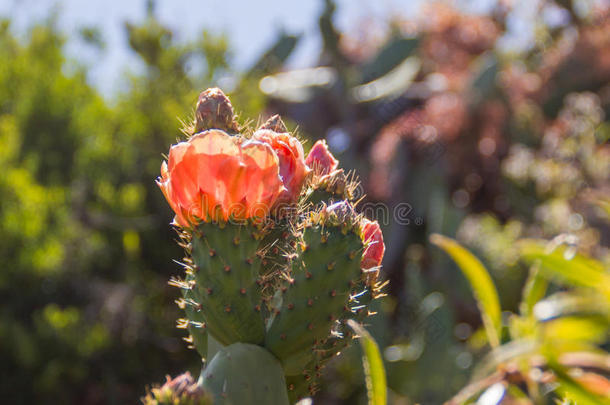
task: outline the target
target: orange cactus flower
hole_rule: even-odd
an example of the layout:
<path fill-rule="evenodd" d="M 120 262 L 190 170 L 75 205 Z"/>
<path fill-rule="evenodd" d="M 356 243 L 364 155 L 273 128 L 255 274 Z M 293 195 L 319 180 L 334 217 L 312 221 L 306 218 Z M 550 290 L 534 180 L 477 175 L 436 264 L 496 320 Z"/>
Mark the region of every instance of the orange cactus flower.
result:
<path fill-rule="evenodd" d="M 318 140 L 311 149 L 305 161 L 308 167 L 312 169 L 316 175 L 325 175 L 334 171 L 337 167 L 339 162 L 332 154 L 329 150 L 325 140 Z"/>
<path fill-rule="evenodd" d="M 176 215 L 175 221 L 179 226 L 188 227 L 200 221 L 258 218 L 266 216 L 281 193 L 285 190 L 279 175 L 280 166 L 278 157 L 271 147 L 265 143 L 252 140 L 245 141 L 240 137 L 231 136 L 220 130 L 209 130 L 195 135 L 185 142 L 180 142 L 170 148 L 168 160 L 161 165 L 161 177 L 156 181 Z"/>
<path fill-rule="evenodd" d="M 270 145 L 277 155 L 279 159 L 280 174 L 285 188 L 286 189 L 278 199 L 278 203 L 294 203 L 298 199 L 304 182 L 310 170 L 305 163 L 303 147 L 298 139 L 287 133 L 278 133 L 268 129 L 259 129 L 253 135 L 253 139 Z"/>
<path fill-rule="evenodd" d="M 363 253 L 361 265 L 361 269 L 370 269 L 380 266 L 385 252 L 385 246 L 383 240 L 383 235 L 380 227 L 377 221 L 371 221 L 365 218 L 362 224 L 362 239 L 367 245 Z"/>

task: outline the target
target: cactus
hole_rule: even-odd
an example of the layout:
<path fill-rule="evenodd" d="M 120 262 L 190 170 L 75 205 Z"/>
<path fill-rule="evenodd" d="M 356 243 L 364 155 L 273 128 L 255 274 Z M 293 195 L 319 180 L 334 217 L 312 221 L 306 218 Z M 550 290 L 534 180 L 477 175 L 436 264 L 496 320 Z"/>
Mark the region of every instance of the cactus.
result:
<path fill-rule="evenodd" d="M 360 237 L 354 233 L 351 218 L 345 217 L 346 223 L 334 222 L 326 218 L 326 210 L 312 215 L 312 219 L 305 224 L 297 255 L 293 260 L 288 285 L 283 292 L 282 306 L 278 310 L 274 321 L 268 331 L 265 344 L 283 363 L 289 375 L 301 373 L 305 364 L 310 360 L 313 345 L 327 338 L 334 322 L 345 311 L 349 310 L 346 306 L 349 300 L 350 286 L 349 282 L 360 277 L 360 261 L 357 256 L 362 247 Z"/>
<path fill-rule="evenodd" d="M 207 329 L 221 344 L 228 345 L 238 342 L 242 342 L 259 344 L 263 342 L 264 334 L 264 324 L 260 313 L 261 301 L 261 292 L 257 285 L 260 258 L 257 254 L 262 232 L 253 224 L 232 224 L 222 223 L 201 223 L 190 236 L 189 251 L 193 266 L 187 268 L 187 278 L 183 287 L 185 297 L 183 305 L 187 311 L 188 324 Z"/>
<path fill-rule="evenodd" d="M 288 404 L 288 397 L 283 369 L 279 361 L 263 347 L 255 345 L 242 343 L 235 343 L 220 350 L 204 370 L 200 378 L 200 383 L 205 391 L 211 393 L 214 399 L 214 404 L 258 404 L 281 405 Z"/>
<path fill-rule="evenodd" d="M 306 158 L 299 140 L 289 133 L 279 116 L 273 116 L 255 131 L 245 129 L 240 135 L 230 102 L 219 89 L 209 89 L 200 95 L 194 123 L 183 129 L 189 139 L 171 147 L 167 162 L 163 163 L 158 184 L 176 215 L 174 222 L 186 255 L 182 262 L 186 274 L 169 282 L 183 291 L 177 303 L 185 311 L 185 318 L 178 320 L 178 326 L 188 330 L 190 347 L 196 348 L 206 364 L 198 384 L 214 396 L 214 403 L 255 403 L 284 404 L 317 392 L 317 382 L 326 363 L 348 345 L 353 335 L 344 325 L 347 318 L 363 322 L 370 313 L 367 307 L 370 301 L 381 296 L 381 285 L 377 280 L 384 247 L 379 225 L 357 214 L 354 209 L 354 193 L 357 183 L 341 169 L 323 141 L 316 143 Z M 208 362 L 208 334 L 223 346 Z"/>
<path fill-rule="evenodd" d="M 213 405 L 212 395 L 204 390 L 201 386 L 195 382 L 190 373 L 187 372 L 173 379 L 167 376 L 165 385 L 158 387 L 153 387 L 141 401 L 146 405 Z"/>

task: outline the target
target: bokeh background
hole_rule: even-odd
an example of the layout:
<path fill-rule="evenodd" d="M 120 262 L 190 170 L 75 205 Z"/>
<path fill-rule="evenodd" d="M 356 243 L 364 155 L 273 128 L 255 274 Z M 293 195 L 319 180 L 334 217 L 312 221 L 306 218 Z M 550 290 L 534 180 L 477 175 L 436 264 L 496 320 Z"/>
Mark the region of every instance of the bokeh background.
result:
<path fill-rule="evenodd" d="M 198 376 L 200 361 L 182 340 L 184 332 L 176 328 L 178 291 L 166 282 L 181 269 L 171 259 L 182 257 L 170 226 L 171 212 L 154 182 L 167 147 L 181 137 L 181 121 L 190 119 L 199 91 L 212 86 L 221 87 L 231 98 L 241 122 L 255 122 L 277 113 L 310 144 L 324 138 L 345 168 L 358 170 L 366 202 L 383 208 L 373 211 L 383 225 L 387 249 L 382 276 L 391 283 L 368 328 L 383 350 L 392 404 L 441 404 L 469 383 L 473 370 L 487 351 L 479 311 L 467 281 L 446 255 L 428 243 L 433 232 L 455 237 L 483 261 L 497 286 L 506 316 L 517 311 L 529 267 L 520 260 L 514 242 L 526 237 L 566 242 L 580 253 L 596 259 L 607 272 L 610 265 L 610 14 L 608 1 L 568 0 L 392 1 L 84 1 L 2 0 L 0 4 L 0 387 L 0 402 L 12 404 L 136 404 L 148 385 L 187 370 Z M 314 404 L 367 403 L 357 345 L 330 367 Z M 608 349 L 608 317 L 602 319 L 596 344 Z M 600 301 L 595 309 L 608 313 L 608 304 Z M 552 291 L 570 289 L 559 284 Z"/>

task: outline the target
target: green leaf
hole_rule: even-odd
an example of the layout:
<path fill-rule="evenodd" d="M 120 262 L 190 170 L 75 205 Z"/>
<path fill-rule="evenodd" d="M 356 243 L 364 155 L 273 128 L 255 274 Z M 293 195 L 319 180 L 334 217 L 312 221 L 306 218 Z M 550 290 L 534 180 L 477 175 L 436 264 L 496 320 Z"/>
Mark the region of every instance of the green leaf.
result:
<path fill-rule="evenodd" d="M 580 291 L 576 290 L 569 292 L 558 292 L 536 303 L 533 309 L 533 315 L 537 321 L 545 322 L 554 318 L 570 316 L 596 316 L 604 318 L 606 322 L 610 322 L 610 306 L 606 305 L 600 305 L 604 300 L 604 296 L 595 292 L 582 289 Z"/>
<path fill-rule="evenodd" d="M 433 234 L 430 238 L 431 242 L 439 247 L 449 254 L 459 267 L 471 285 L 481 313 L 487 336 L 491 346 L 496 347 L 500 344 L 499 338 L 501 331 L 502 322 L 501 317 L 501 311 L 498 294 L 490 275 L 483 265 L 474 255 L 464 248 L 456 241 L 438 234 Z"/>
<path fill-rule="evenodd" d="M 565 369 L 557 364 L 550 361 L 549 366 L 553 370 L 559 384 L 556 390 L 565 398 L 573 401 L 580 405 L 610 405 L 610 399 L 602 397 L 588 390 L 576 380 L 569 376 Z"/>
<path fill-rule="evenodd" d="M 541 275 L 538 266 L 536 265 L 531 266 L 527 281 L 523 289 L 522 297 L 522 301 L 520 305 L 520 311 L 523 316 L 531 316 L 535 305 L 543 298 L 546 293 L 548 285 L 548 280 Z"/>
<path fill-rule="evenodd" d="M 590 343 L 604 344 L 608 331 L 608 324 L 602 319 L 594 317 L 573 316 L 554 319 L 543 324 L 543 339 L 552 342 L 562 343 L 571 342 L 575 344 L 582 342 L 583 344 Z"/>
<path fill-rule="evenodd" d="M 523 339 L 513 340 L 494 348 L 475 366 L 472 375 L 472 381 L 477 381 L 483 379 L 498 369 L 500 365 L 512 362 L 518 359 L 529 358 L 533 356 L 539 352 L 539 343 L 533 339 Z"/>
<path fill-rule="evenodd" d="M 548 242 L 527 239 L 519 242 L 518 246 L 522 257 L 528 263 L 539 263 L 540 269 L 551 275 L 555 276 L 567 283 L 577 286 L 587 287 L 599 291 L 610 300 L 610 275 L 600 262 L 582 255 L 571 252 L 568 247 L 563 246 L 559 246 L 548 252 Z"/>
<path fill-rule="evenodd" d="M 359 340 L 363 351 L 363 363 L 366 379 L 366 383 L 369 401 L 369 405 L 386 405 L 387 401 L 387 388 L 385 371 L 381 355 L 377 344 L 370 334 L 358 323 L 353 320 L 348 320 L 347 323 L 354 331 L 359 336 Z"/>

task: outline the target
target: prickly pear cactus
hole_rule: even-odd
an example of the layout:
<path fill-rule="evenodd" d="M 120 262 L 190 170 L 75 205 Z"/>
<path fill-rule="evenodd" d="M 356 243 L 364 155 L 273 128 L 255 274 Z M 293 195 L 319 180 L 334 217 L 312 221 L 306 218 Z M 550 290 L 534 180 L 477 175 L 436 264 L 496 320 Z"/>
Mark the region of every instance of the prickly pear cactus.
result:
<path fill-rule="evenodd" d="M 183 292 L 177 303 L 184 310 L 185 318 L 178 320 L 178 327 L 189 330 L 187 341 L 206 360 L 210 338 L 224 346 L 205 366 L 198 384 L 214 396 L 214 403 L 251 403 L 284 404 L 315 393 L 318 380 L 326 363 L 350 343 L 353 334 L 345 324 L 347 318 L 363 322 L 370 313 L 368 306 L 372 300 L 380 297 L 382 285 L 377 280 L 384 251 L 383 239 L 379 225 L 364 218 L 354 210 L 355 175 L 346 175 L 324 141 L 316 142 L 306 157 L 301 142 L 288 131 L 279 116 L 274 116 L 257 129 L 239 128 L 230 102 L 219 89 L 208 89 L 200 95 L 193 124 L 183 130 L 189 138 L 171 147 L 167 161 L 163 163 L 158 184 L 176 215 L 173 223 L 187 256 L 181 261 L 186 273 L 169 281 Z"/>
<path fill-rule="evenodd" d="M 188 307 L 186 324 L 198 329 L 192 339 L 201 339 L 201 335 L 205 329 L 221 343 L 227 345 L 238 342 L 242 342 L 259 344 L 263 342 L 265 329 L 261 311 L 261 291 L 258 287 L 260 262 L 259 245 L 263 232 L 254 225 L 248 224 L 233 224 L 221 222 L 215 223 L 202 223 L 191 233 L 183 233 L 183 239 L 187 244 L 192 265 L 186 267 L 187 277 L 183 282 L 185 297 L 180 303 L 185 309 Z"/>
<path fill-rule="evenodd" d="M 304 224 L 296 255 L 292 260 L 287 286 L 281 290 L 283 294 L 281 307 L 277 309 L 275 319 L 268 331 L 265 343 L 269 350 L 282 360 L 289 375 L 299 374 L 310 359 L 313 346 L 326 339 L 335 321 L 346 311 L 351 287 L 349 282 L 360 277 L 360 262 L 358 254 L 362 254 L 362 244 L 360 238 L 354 231 L 354 227 L 348 214 L 341 213 L 342 219 L 332 211 L 323 211 L 315 214 Z"/>

